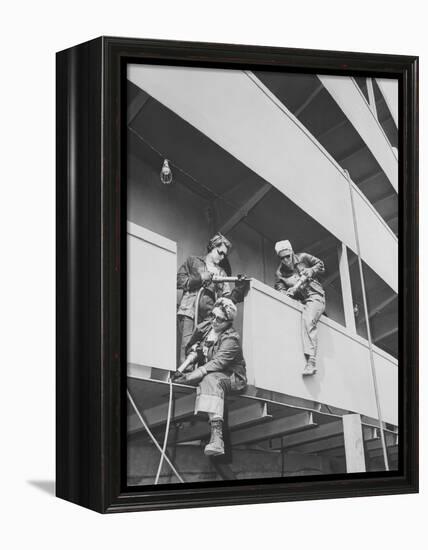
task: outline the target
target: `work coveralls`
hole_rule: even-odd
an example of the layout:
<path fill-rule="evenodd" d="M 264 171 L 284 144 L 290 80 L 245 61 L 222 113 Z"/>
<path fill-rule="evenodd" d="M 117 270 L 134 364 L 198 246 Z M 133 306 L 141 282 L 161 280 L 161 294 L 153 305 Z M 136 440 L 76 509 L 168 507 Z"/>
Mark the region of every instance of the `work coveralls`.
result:
<path fill-rule="evenodd" d="M 200 295 L 198 313 L 198 324 L 207 319 L 210 314 L 217 299 L 224 296 L 230 298 L 236 303 L 243 300 L 243 290 L 237 288 L 231 289 L 230 283 L 212 283 L 203 285 L 201 273 L 209 271 L 204 257 L 194 256 L 190 256 L 186 260 L 180 267 L 177 274 L 177 289 L 184 291 L 177 312 L 177 360 L 180 365 L 185 360 L 185 349 L 194 329 L 195 309 L 197 297 L 200 289 L 204 287 Z M 216 272 L 210 271 L 212 274 L 222 277 L 227 277 L 226 272 L 219 266 Z"/>
<path fill-rule="evenodd" d="M 311 277 L 298 292 L 293 298 L 300 301 L 304 304 L 301 321 L 302 325 L 302 341 L 304 354 L 310 357 L 316 357 L 318 339 L 317 334 L 317 324 L 320 317 L 325 309 L 325 293 L 320 283 L 317 279 L 317 275 L 323 274 L 325 270 L 323 262 L 314 256 L 306 253 L 300 253 L 298 254 L 293 254 L 293 267 L 289 270 L 281 263 L 278 268 L 276 274 L 275 289 L 281 292 L 286 293 L 288 289 L 295 285 L 301 276 L 301 271 L 305 268 L 310 269 L 311 273 Z"/>
<path fill-rule="evenodd" d="M 232 392 L 239 392 L 244 390 L 247 385 L 246 370 L 239 335 L 233 327 L 228 328 L 220 334 L 215 342 L 209 342 L 207 338 L 211 329 L 210 321 L 205 321 L 195 329 L 187 345 L 187 352 L 193 344 L 200 342 L 206 359 L 205 364 L 197 368 L 201 373 L 202 378 L 199 382 L 197 389 L 197 395 L 195 405 L 195 414 L 199 412 L 211 413 L 217 419 L 223 419 L 225 394 Z"/>

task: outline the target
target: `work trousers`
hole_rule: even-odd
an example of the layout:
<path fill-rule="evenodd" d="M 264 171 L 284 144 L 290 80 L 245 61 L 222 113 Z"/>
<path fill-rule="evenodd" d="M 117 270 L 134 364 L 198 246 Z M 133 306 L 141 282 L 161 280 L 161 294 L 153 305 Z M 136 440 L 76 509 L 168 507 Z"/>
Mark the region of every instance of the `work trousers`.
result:
<path fill-rule="evenodd" d="M 202 412 L 208 413 L 211 419 L 219 419 L 223 420 L 224 410 L 224 404 L 225 396 L 230 392 L 243 390 L 246 386 L 246 382 L 236 379 L 234 375 L 229 376 L 222 372 L 210 372 L 202 379 L 197 388 L 197 395 L 195 405 L 195 414 Z"/>
<path fill-rule="evenodd" d="M 317 295 L 309 297 L 305 302 L 301 320 L 302 326 L 302 339 L 304 354 L 315 357 L 317 352 L 318 334 L 317 324 L 321 315 L 325 309 L 325 301 L 323 297 Z"/>
<path fill-rule="evenodd" d="M 194 321 L 192 318 L 182 315 L 177 315 L 177 364 L 179 365 L 185 360 L 186 356 L 185 350 L 188 343 L 193 332 L 194 328 Z"/>

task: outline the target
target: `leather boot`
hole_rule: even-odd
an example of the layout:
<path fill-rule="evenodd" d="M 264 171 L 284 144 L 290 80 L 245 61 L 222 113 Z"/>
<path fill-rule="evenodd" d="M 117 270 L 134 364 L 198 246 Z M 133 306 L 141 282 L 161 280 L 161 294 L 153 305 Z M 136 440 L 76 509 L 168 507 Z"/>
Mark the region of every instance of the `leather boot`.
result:
<path fill-rule="evenodd" d="M 224 446 L 222 428 L 222 420 L 218 419 L 210 421 L 211 429 L 211 435 L 210 442 L 206 446 L 204 450 L 204 454 L 208 456 L 215 456 L 224 454 Z"/>
<path fill-rule="evenodd" d="M 317 371 L 315 359 L 315 357 L 311 356 L 307 358 L 307 360 L 306 364 L 302 373 L 302 376 L 309 376 L 314 375 Z"/>

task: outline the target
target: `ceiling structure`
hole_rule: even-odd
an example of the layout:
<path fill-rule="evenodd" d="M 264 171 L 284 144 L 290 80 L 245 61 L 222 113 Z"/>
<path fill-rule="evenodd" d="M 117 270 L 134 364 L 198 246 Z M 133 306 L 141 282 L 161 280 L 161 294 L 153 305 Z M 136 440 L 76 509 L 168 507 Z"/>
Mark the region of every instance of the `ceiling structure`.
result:
<path fill-rule="evenodd" d="M 295 250 L 306 250 L 323 258 L 327 269 L 326 284 L 335 295 L 342 294 L 338 265 L 337 248 L 339 241 L 321 225 L 274 187 L 190 124 L 132 83 L 128 82 L 128 152 L 144 161 L 156 171 L 160 171 L 164 157 L 168 158 L 176 180 L 208 202 L 215 211 L 215 230 L 226 230 L 230 223 L 246 223 L 273 244 L 287 235 L 293 235 Z M 379 175 L 379 166 L 366 146 L 317 78 L 311 75 L 290 75 L 275 73 L 258 73 L 257 77 L 261 79 L 300 119 L 336 160 L 342 157 L 342 166 L 349 170 L 353 179 L 379 212 L 383 212 L 392 228 L 397 207 L 396 194 L 383 172 Z M 398 326 L 397 315 L 397 300 L 388 301 L 395 293 L 371 270 L 365 266 L 370 315 L 379 304 L 388 303 L 372 317 L 375 336 L 386 334 L 375 343 L 395 356 L 397 352 L 396 332 L 389 332 Z M 357 329 L 363 336 L 366 329 L 357 323 Z M 377 175 L 368 180 L 369 171 L 375 171 Z M 352 146 L 358 152 L 353 154 L 349 152 Z M 289 80 L 293 76 L 293 86 Z"/>
<path fill-rule="evenodd" d="M 254 73 L 263 83 L 299 120 L 321 144 L 343 169 L 348 170 L 352 180 L 366 196 L 377 211 L 397 236 L 398 230 L 398 197 L 390 182 L 372 153 L 349 120 L 316 75 L 268 71 L 264 72 L 259 71 Z M 397 148 L 398 136 L 397 127 L 375 80 L 373 85 L 378 119 L 392 146 Z M 368 102 L 367 82 L 365 78 L 355 79 Z"/>

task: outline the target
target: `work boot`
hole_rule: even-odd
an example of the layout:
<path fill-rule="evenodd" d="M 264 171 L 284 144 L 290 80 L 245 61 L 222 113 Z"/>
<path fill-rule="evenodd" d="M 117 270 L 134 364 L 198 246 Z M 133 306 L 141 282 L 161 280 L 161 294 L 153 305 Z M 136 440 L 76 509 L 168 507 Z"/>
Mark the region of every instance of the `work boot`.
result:
<path fill-rule="evenodd" d="M 222 430 L 222 420 L 218 419 L 216 420 L 212 420 L 210 424 L 211 426 L 211 435 L 210 442 L 206 445 L 204 450 L 204 454 L 208 456 L 215 456 L 224 454 L 224 446 Z"/>
<path fill-rule="evenodd" d="M 315 360 L 315 357 L 311 356 L 307 359 L 307 360 L 306 364 L 302 373 L 302 376 L 309 376 L 313 375 L 317 372 Z"/>

